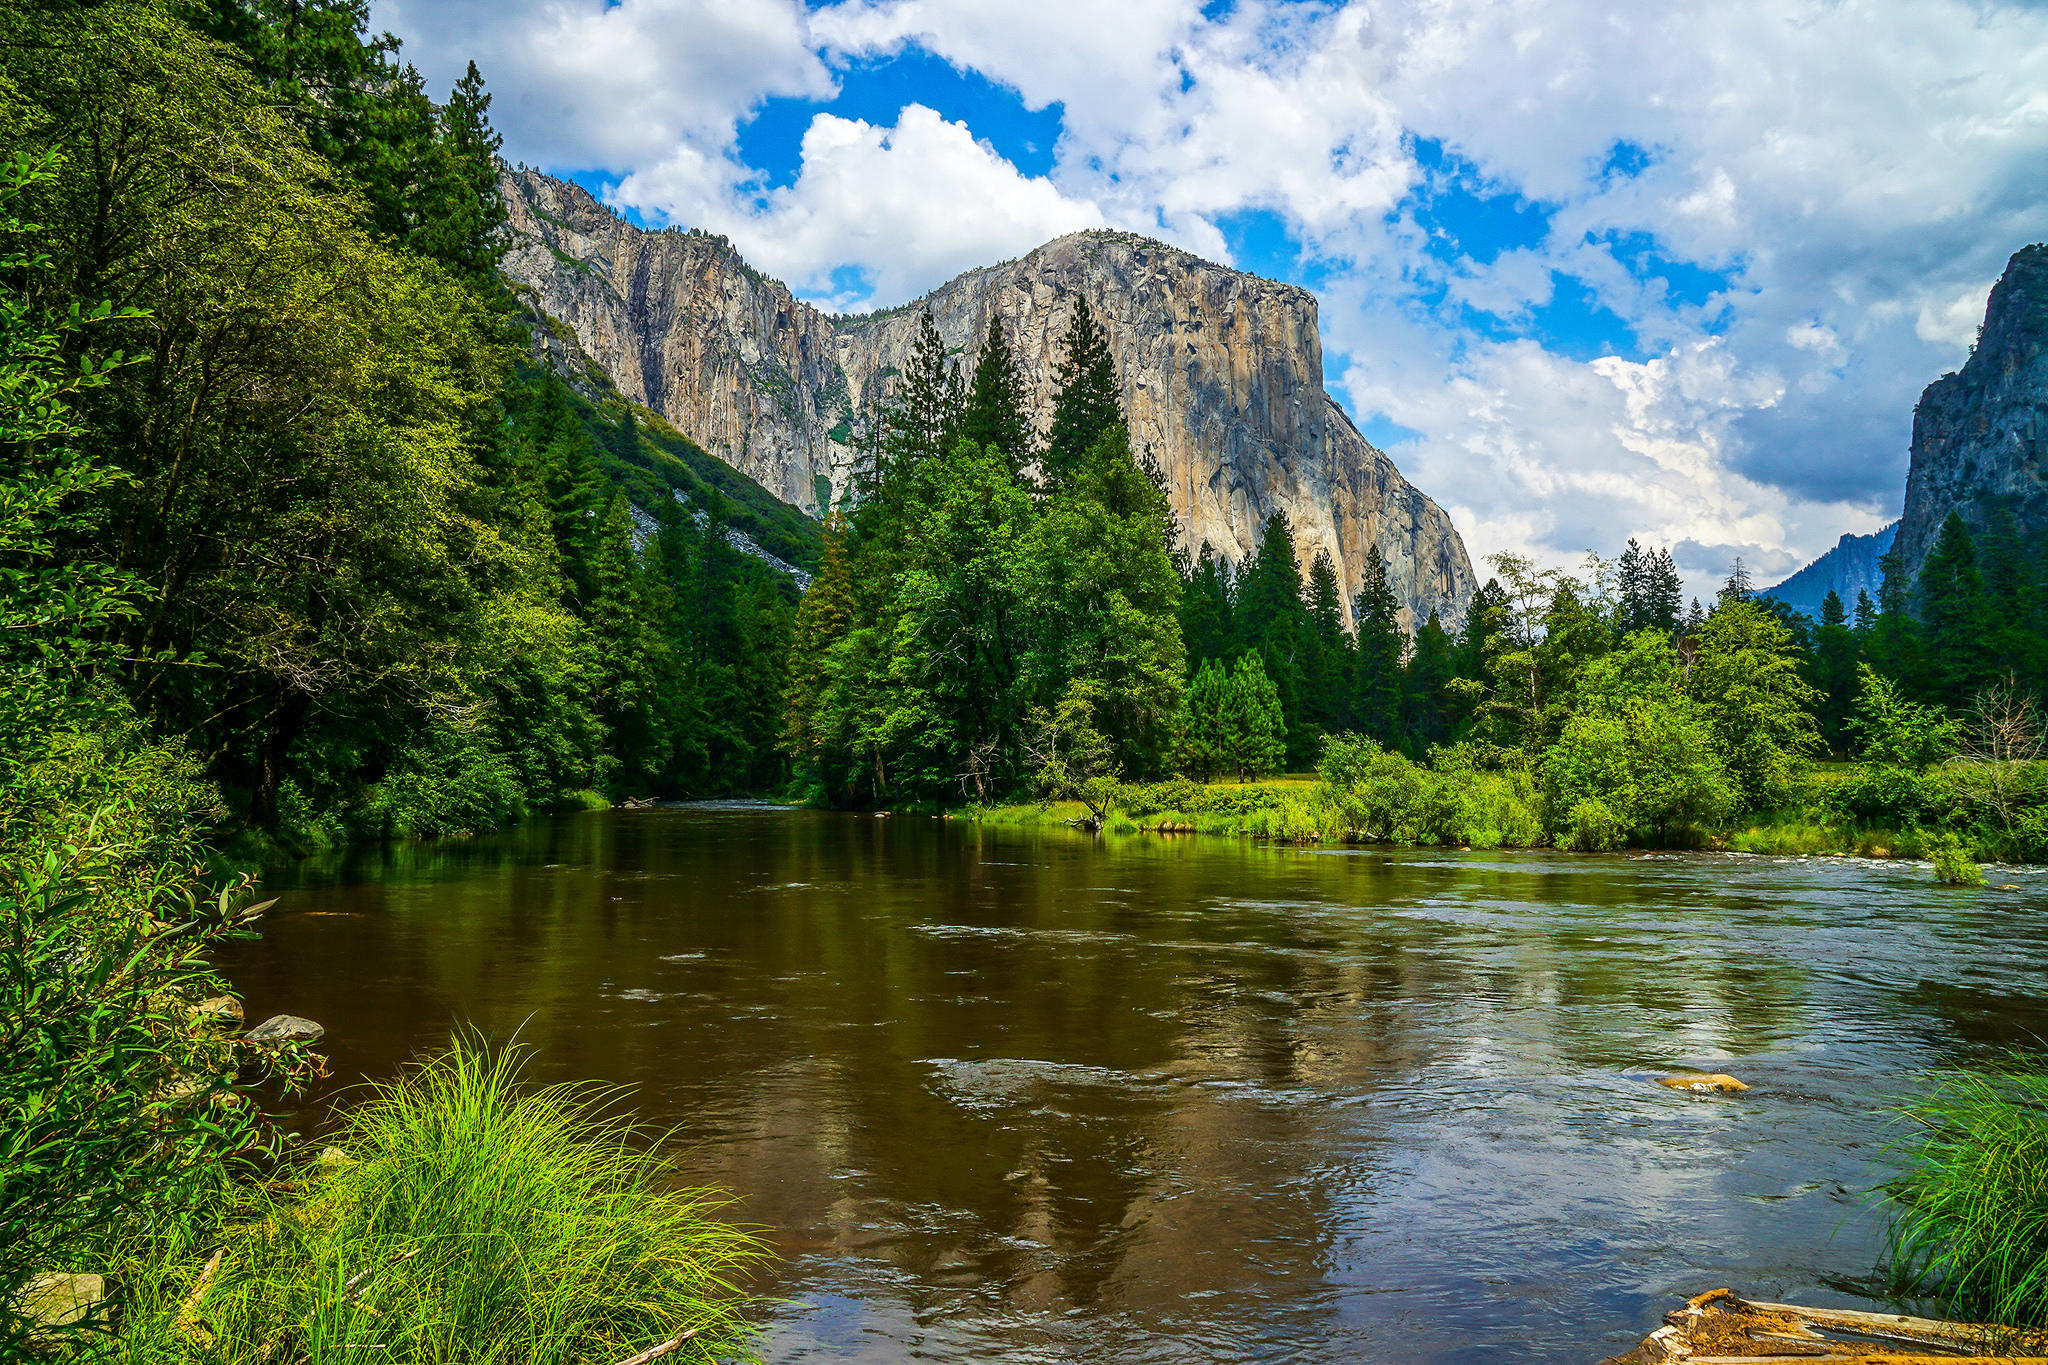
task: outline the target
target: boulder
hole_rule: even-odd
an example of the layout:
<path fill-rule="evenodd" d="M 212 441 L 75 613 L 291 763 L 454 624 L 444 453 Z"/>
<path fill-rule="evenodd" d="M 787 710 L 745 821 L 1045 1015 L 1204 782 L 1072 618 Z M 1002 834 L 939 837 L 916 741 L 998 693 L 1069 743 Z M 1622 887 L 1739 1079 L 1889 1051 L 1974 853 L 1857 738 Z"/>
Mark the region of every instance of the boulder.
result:
<path fill-rule="evenodd" d="M 244 1021 L 244 1011 L 241 1002 L 232 996 L 223 995 L 210 998 L 193 1005 L 187 1013 L 192 1022 L 220 1027 L 235 1027 Z"/>
<path fill-rule="evenodd" d="M 109 1296 L 106 1279 L 99 1274 L 50 1272 L 33 1277 L 21 1292 L 19 1301 L 23 1312 L 41 1326 L 51 1328 L 68 1326 L 80 1322 Z"/>
<path fill-rule="evenodd" d="M 291 1043 L 310 1043 L 319 1041 L 324 1035 L 324 1027 L 315 1021 L 286 1014 L 280 1014 L 267 1019 L 245 1034 L 245 1040 L 260 1046 L 273 1047 Z"/>

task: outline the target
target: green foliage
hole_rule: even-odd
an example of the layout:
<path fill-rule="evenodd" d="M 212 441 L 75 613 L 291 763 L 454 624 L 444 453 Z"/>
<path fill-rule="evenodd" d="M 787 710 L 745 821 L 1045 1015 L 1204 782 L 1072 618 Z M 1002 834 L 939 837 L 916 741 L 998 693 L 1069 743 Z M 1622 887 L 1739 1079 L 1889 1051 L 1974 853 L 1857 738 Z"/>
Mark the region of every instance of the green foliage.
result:
<path fill-rule="evenodd" d="M 1275 770 L 1285 756 L 1284 723 L 1278 692 L 1267 675 L 1260 655 L 1254 652 L 1244 655 L 1233 669 L 1222 700 L 1221 732 L 1218 746 L 1226 766 L 1235 770 L 1240 781 Z"/>
<path fill-rule="evenodd" d="M 1613 847 L 1638 830 L 1658 843 L 1689 840 L 1697 830 L 1718 824 L 1736 805 L 1736 790 L 1723 762 L 1721 741 L 1703 708 L 1682 690 L 1678 656 L 1667 633 L 1647 629 L 1628 638 L 1623 647 L 1588 664 L 1577 683 L 1579 707 L 1543 760 L 1544 786 L 1550 809 L 1558 819 L 1559 839 L 1576 847 Z"/>
<path fill-rule="evenodd" d="M 1582 798 L 1571 805 L 1563 819 L 1560 846 L 1582 851 L 1611 851 L 1622 846 L 1630 829 L 1627 823 L 1598 798 Z"/>
<path fill-rule="evenodd" d="M 1938 708 L 1907 700 L 1896 682 L 1880 674 L 1867 663 L 1858 667 L 1860 688 L 1854 714 L 1847 723 L 1848 731 L 1858 740 L 1864 763 L 1877 768 L 1922 770 L 1955 754 L 1961 727 Z"/>
<path fill-rule="evenodd" d="M 1969 855 L 1967 844 L 1957 834 L 1944 832 L 1927 839 L 1924 850 L 1932 865 L 1937 880 L 1948 885 L 1983 885 L 1984 879 L 1982 871 Z"/>
<path fill-rule="evenodd" d="M 262 1147 L 249 1081 L 273 1072 L 272 1059 L 237 1045 L 195 1005 L 228 992 L 207 961 L 208 951 L 234 936 L 264 907 L 247 904 L 246 881 L 204 898 L 178 869 L 144 865 L 153 874 L 137 885 L 137 852 L 106 837 L 117 826 L 135 827 L 137 810 L 114 808 L 85 817 L 75 842 L 11 844 L 0 862 L 0 1354 L 19 1349 L 31 1323 L 17 1312 L 17 1291 L 36 1272 L 77 1262 L 109 1242 L 201 1221 L 226 1178 Z M 89 1318 L 77 1331 L 97 1331 L 105 1323 Z"/>
<path fill-rule="evenodd" d="M 1917 1129 L 1902 1145 L 1907 1171 L 1884 1188 L 1892 1209 L 1889 1237 L 1893 1275 L 1901 1292 L 1936 1296 L 1952 1314 L 1965 1320 L 2028 1327 L 2048 1325 L 2048 1080 L 2033 1068 L 2017 1064 L 1985 1071 L 1952 1073 L 1907 1112 Z"/>
<path fill-rule="evenodd" d="M 347 1112 L 333 1140 L 346 1159 L 303 1166 L 293 1192 L 261 1198 L 227 1230 L 227 1253 L 193 1312 L 212 1330 L 208 1358 L 235 1363 L 287 1358 L 316 1364 L 357 1360 L 372 1341 L 394 1360 L 569 1362 L 618 1359 L 695 1329 L 669 1360 L 752 1359 L 746 1296 L 735 1286 L 767 1257 L 763 1242 L 720 1219 L 728 1202 L 710 1191 L 676 1188 L 667 1166 L 624 1121 L 606 1115 L 609 1094 L 589 1086 L 526 1087 L 514 1055 L 460 1041 L 374 1091 Z M 172 1300 L 148 1328 L 175 1341 Z"/>
<path fill-rule="evenodd" d="M 1213 659 L 1203 661 L 1185 691 L 1176 730 L 1175 763 L 1179 771 L 1204 782 L 1210 780 L 1230 766 L 1231 744 L 1228 709 L 1232 689 L 1230 676 L 1223 665 Z"/>
<path fill-rule="evenodd" d="M 1041 463 L 1045 485 L 1055 490 L 1066 481 L 1108 430 L 1125 426 L 1119 381 L 1105 331 L 1098 325 L 1085 297 L 1076 297 L 1054 373 L 1055 400 L 1051 427 Z"/>
<path fill-rule="evenodd" d="M 1802 675 L 1800 654 L 1790 632 L 1765 609 L 1750 601 L 1723 600 L 1696 635 L 1690 689 L 1713 729 L 1719 752 L 1742 802 L 1749 809 L 1767 808 L 1792 794 L 1819 740 L 1811 708 L 1819 696 Z"/>

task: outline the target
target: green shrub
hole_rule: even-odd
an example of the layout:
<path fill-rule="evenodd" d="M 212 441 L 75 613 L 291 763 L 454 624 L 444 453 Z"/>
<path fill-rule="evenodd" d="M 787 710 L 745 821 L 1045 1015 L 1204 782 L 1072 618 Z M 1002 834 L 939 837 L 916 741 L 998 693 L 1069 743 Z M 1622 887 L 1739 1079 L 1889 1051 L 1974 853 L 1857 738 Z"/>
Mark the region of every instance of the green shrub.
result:
<path fill-rule="evenodd" d="M 666 1360 L 711 1361 L 748 1353 L 747 1298 L 735 1286 L 767 1253 L 757 1237 L 720 1219 L 727 1201 L 705 1191 L 674 1188 L 664 1161 L 642 1148 L 629 1126 L 602 1113 L 606 1095 L 588 1085 L 534 1089 L 521 1085 L 516 1057 L 460 1042 L 373 1092 L 347 1114 L 335 1142 L 347 1159 L 305 1168 L 298 1192 L 258 1206 L 229 1233 L 223 1263 L 196 1309 L 214 1334 L 213 1356 L 225 1362 L 306 1361 L 310 1365 L 356 1365 L 375 1342 L 376 1358 L 414 1362 L 574 1362 L 614 1360 L 694 1328 L 695 1336 Z"/>
<path fill-rule="evenodd" d="M 486 728 L 436 725 L 405 753 L 400 763 L 371 791 L 364 817 L 374 833 L 396 838 L 475 833 L 508 826 L 526 813 L 525 795 L 516 770 Z"/>
<path fill-rule="evenodd" d="M 1901 1292 L 1934 1295 L 1955 1315 L 1972 1320 L 2026 1327 L 2048 1324 L 2048 1077 L 2023 1066 L 1947 1076 L 1928 1097 L 1907 1110 L 1919 1130 L 1905 1145 L 1909 1169 L 1884 1188 L 1892 1207 L 1889 1235 L 1892 1270 Z"/>
<path fill-rule="evenodd" d="M 202 901 L 187 884 L 165 880 L 126 904 L 105 895 L 109 886 L 135 891 L 126 850 L 97 841 L 98 826 L 88 823 L 79 844 L 12 849 L 0 863 L 0 1146 L 0 1357 L 21 1344 L 30 1324 L 15 1311 L 18 1290 L 35 1272 L 83 1267 L 122 1240 L 192 1225 L 208 1215 L 229 1172 L 260 1149 L 257 1112 L 246 1086 L 273 1070 L 274 1059 L 235 1044 L 218 1018 L 195 1012 L 197 1003 L 229 993 L 207 963 L 207 950 L 232 936 L 261 908 L 242 904 L 246 883 Z M 134 814 L 116 811 L 109 824 L 134 824 Z"/>
<path fill-rule="evenodd" d="M 1611 851 L 1621 847 L 1627 836 L 1627 827 L 1605 803 L 1596 798 L 1583 798 L 1573 804 L 1566 817 L 1564 831 L 1566 835 L 1565 846 L 1578 851 Z"/>
<path fill-rule="evenodd" d="M 1466 842 L 1475 849 L 1540 847 L 1545 840 L 1541 804 L 1532 779 L 1525 769 L 1475 774 L 1471 791 L 1472 823 L 1468 828 Z"/>
<path fill-rule="evenodd" d="M 1984 881 L 1983 873 L 1977 864 L 1972 860 L 1968 846 L 1960 836 L 1950 831 L 1927 837 L 1923 846 L 1926 855 L 1932 863 L 1937 879 L 1945 884 L 1958 885 L 1981 885 Z"/>

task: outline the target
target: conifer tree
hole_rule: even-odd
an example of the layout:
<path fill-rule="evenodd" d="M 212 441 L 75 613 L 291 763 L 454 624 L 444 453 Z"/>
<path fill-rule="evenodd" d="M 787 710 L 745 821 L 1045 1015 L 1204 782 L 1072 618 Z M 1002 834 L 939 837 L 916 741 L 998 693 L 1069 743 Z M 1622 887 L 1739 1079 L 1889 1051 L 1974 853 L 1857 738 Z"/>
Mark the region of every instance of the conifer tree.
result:
<path fill-rule="evenodd" d="M 1634 537 L 1630 537 L 1616 563 L 1616 632 L 1625 635 L 1644 628 L 1648 620 L 1650 557 Z"/>
<path fill-rule="evenodd" d="M 900 379 L 890 394 L 881 416 L 879 459 L 883 486 L 906 475 L 918 465 L 949 450 L 961 429 L 964 400 L 956 368 L 950 362 L 929 306 L 919 316 L 918 333 Z"/>
<path fill-rule="evenodd" d="M 1230 739 L 1230 696 L 1232 683 L 1224 664 L 1212 658 L 1203 661 L 1187 687 L 1179 720 L 1175 754 L 1176 766 L 1183 775 L 1207 782 L 1234 762 L 1234 751 Z"/>
<path fill-rule="evenodd" d="M 1084 295 L 1077 297 L 1054 372 L 1055 398 L 1051 427 L 1042 461 L 1043 481 L 1050 489 L 1058 486 L 1080 462 L 1083 455 L 1111 427 L 1124 425 L 1120 386 L 1107 337 L 1095 319 Z"/>
<path fill-rule="evenodd" d="M 1192 567 L 1184 576 L 1184 587 L 1180 610 L 1181 631 L 1190 667 L 1196 667 L 1207 661 L 1227 661 L 1234 652 L 1235 633 L 1233 624 L 1232 587 L 1228 571 L 1205 540 Z"/>
<path fill-rule="evenodd" d="M 1225 740 L 1230 762 L 1241 782 L 1274 771 L 1286 757 L 1285 726 L 1279 693 L 1268 677 L 1258 652 L 1249 652 L 1239 660 L 1233 670 L 1225 700 Z"/>
<path fill-rule="evenodd" d="M 1453 736 L 1455 699 L 1450 684 L 1456 676 L 1458 644 L 1443 626 L 1435 610 L 1414 636 L 1414 647 L 1407 666 L 1404 693 L 1406 734 L 1410 751 L 1423 756 L 1433 746 L 1449 743 Z"/>
<path fill-rule="evenodd" d="M 1638 629 L 1649 628 L 1669 632 L 1678 630 L 1683 601 L 1681 579 L 1668 548 L 1660 548 L 1650 560 L 1646 577 L 1642 619 Z"/>
<path fill-rule="evenodd" d="M 1965 706 L 1990 675 L 1987 646 L 1994 630 L 1986 612 L 1984 585 L 1969 528 L 1957 512 L 1950 511 L 1927 556 L 1916 583 L 1928 666 L 1928 681 L 1937 700 L 1954 709 Z"/>
<path fill-rule="evenodd" d="M 1375 543 L 1366 556 L 1361 590 L 1355 605 L 1357 632 L 1354 718 L 1359 732 L 1390 748 L 1398 744 L 1402 729 L 1402 698 L 1404 641 L 1398 618 L 1399 604 L 1391 588 L 1384 559 Z"/>
<path fill-rule="evenodd" d="M 1349 710 L 1348 683 L 1353 671 L 1351 647 L 1343 626 L 1343 595 L 1334 564 L 1327 552 L 1319 549 L 1310 566 L 1302 656 L 1304 710 L 1318 734 L 1335 733 L 1345 728 Z"/>
<path fill-rule="evenodd" d="M 1262 655 L 1265 674 L 1277 690 L 1287 722 L 1288 761 L 1303 768 L 1314 762 L 1320 738 L 1305 704 L 1307 683 L 1305 669 L 1310 625 L 1303 597 L 1300 566 L 1291 529 L 1284 514 L 1276 512 L 1267 518 L 1257 552 L 1244 565 L 1237 585 L 1234 618 L 1239 628 L 1238 651 L 1257 651 Z"/>
<path fill-rule="evenodd" d="M 1030 425 L 1025 415 L 1022 383 L 999 315 L 991 313 L 988 329 L 977 358 L 967 393 L 960 433 L 979 447 L 993 446 L 1004 454 L 1014 474 L 1032 463 L 1035 457 Z"/>
<path fill-rule="evenodd" d="M 1839 594 L 1831 589 L 1822 603 L 1821 615 L 1813 646 L 1813 680 L 1821 696 L 1816 708 L 1816 719 L 1823 742 L 1833 751 L 1840 752 L 1846 748 L 1847 736 L 1844 728 L 1854 705 L 1858 689 L 1857 668 L 1861 658 L 1858 636 L 1849 626 L 1845 607 Z"/>

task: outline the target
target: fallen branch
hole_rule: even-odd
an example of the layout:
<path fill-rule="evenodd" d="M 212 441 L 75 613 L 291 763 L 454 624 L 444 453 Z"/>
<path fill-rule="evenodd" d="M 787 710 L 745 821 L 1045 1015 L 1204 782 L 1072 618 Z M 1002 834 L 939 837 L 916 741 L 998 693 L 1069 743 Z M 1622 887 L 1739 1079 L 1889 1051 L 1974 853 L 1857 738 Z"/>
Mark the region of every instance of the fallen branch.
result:
<path fill-rule="evenodd" d="M 616 1363 L 616 1365 L 644 1365 L 678 1348 L 697 1335 L 699 1329 L 693 1328 L 681 1333 L 669 1340 Z"/>
<path fill-rule="evenodd" d="M 226 1247 L 221 1247 L 208 1259 L 198 1276 L 194 1285 L 182 1303 L 174 1319 L 174 1327 L 182 1334 L 190 1336 L 206 1333 L 196 1314 L 197 1307 L 224 1257 Z"/>

